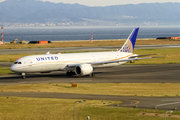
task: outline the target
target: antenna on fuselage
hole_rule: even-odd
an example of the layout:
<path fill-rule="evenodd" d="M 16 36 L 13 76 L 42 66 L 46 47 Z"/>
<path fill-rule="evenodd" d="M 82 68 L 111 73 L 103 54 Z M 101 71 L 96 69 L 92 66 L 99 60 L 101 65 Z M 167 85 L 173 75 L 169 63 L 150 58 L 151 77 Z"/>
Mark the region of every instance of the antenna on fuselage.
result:
<path fill-rule="evenodd" d="M 49 55 L 50 53 L 50 51 L 49 51 L 44 55 Z"/>

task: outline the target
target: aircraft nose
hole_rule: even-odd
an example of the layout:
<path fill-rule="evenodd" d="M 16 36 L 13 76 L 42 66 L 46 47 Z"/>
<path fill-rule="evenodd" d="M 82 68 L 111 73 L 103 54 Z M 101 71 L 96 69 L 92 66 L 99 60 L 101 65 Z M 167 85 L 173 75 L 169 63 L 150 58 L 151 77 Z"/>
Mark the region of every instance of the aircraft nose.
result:
<path fill-rule="evenodd" d="M 11 71 L 15 72 L 15 69 L 13 64 L 10 69 Z"/>

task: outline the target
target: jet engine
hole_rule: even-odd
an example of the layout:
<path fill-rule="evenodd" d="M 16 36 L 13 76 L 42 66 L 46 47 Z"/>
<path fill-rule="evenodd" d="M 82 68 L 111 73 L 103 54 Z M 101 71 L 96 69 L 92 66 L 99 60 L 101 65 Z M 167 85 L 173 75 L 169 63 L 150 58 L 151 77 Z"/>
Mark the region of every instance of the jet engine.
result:
<path fill-rule="evenodd" d="M 93 73 L 93 67 L 89 64 L 80 64 L 82 65 L 76 66 L 75 71 L 76 75 L 83 76 L 89 75 Z"/>

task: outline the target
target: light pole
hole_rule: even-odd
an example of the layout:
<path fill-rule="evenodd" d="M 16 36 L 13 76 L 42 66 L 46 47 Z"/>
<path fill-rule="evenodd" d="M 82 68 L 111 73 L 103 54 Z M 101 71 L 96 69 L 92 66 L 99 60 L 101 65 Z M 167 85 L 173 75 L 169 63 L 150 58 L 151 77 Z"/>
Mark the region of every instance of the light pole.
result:
<path fill-rule="evenodd" d="M 74 104 L 74 120 L 75 120 L 75 103 L 80 102 L 78 103 L 82 103 L 82 101 L 75 101 Z"/>
<path fill-rule="evenodd" d="M 164 120 L 166 120 L 166 115 L 168 112 L 171 113 L 174 111 L 170 110 L 166 112 L 164 116 Z"/>

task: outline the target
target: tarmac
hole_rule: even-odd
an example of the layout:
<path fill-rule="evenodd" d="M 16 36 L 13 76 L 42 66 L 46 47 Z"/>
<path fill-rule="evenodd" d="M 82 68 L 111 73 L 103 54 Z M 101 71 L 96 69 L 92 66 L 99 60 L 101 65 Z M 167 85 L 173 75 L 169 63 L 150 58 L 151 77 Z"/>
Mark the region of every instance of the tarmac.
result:
<path fill-rule="evenodd" d="M 60 71 L 49 73 L 41 73 L 43 74 L 37 73 L 28 74 L 27 73 L 25 81 L 23 78 L 22 80 L 20 75 L 14 75 L 16 74 L 5 76 L 0 76 L 0 85 L 2 85 L 7 84 L 5 85 L 14 84 L 25 84 L 52 83 L 180 83 L 180 64 L 165 64 L 161 65 L 121 65 L 116 67 L 104 69 L 96 69 L 95 72 L 95 76 L 93 77 L 85 76 L 81 77 L 75 76 L 66 76 L 65 72 Z M 10 65 L 5 65 L 10 67 L 11 63 L 6 63 Z"/>

